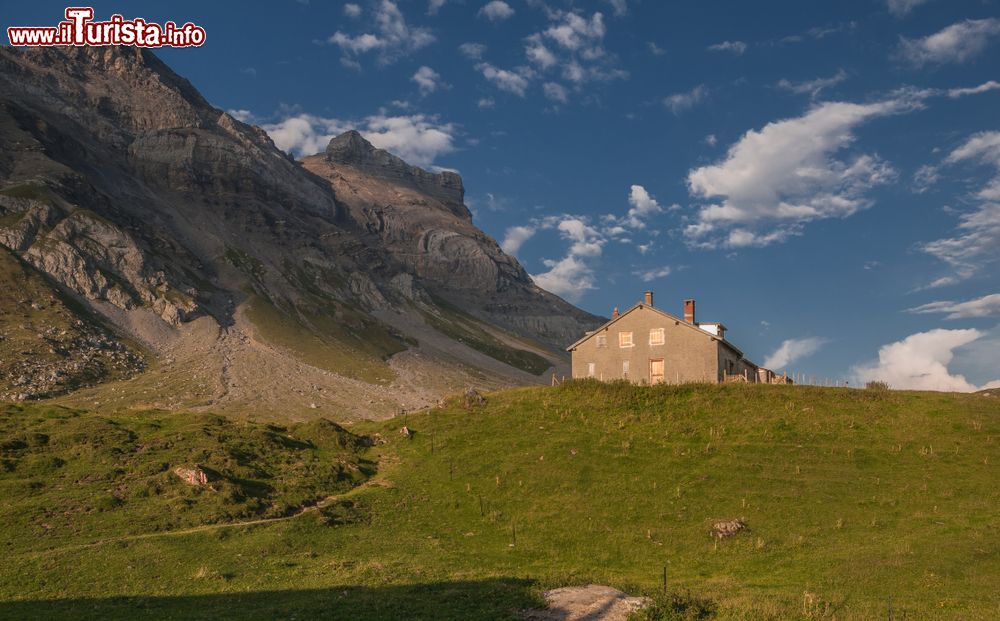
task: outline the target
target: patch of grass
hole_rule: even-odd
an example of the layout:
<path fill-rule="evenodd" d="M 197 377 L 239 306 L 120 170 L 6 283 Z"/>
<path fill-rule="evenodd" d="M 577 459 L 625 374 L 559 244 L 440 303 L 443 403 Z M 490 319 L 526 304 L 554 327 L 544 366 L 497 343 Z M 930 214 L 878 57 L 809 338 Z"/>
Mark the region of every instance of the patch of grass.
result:
<path fill-rule="evenodd" d="M 327 616 L 356 619 L 517 619 L 519 609 L 537 605 L 543 588 L 601 582 L 634 594 L 660 593 L 666 567 L 670 597 L 660 602 L 650 618 L 865 620 L 884 617 L 889 596 L 895 617 L 992 621 L 1000 610 L 1000 540 L 995 536 L 1000 502 L 1000 410 L 990 396 L 838 389 L 802 386 L 651 386 L 570 382 L 555 388 L 520 389 L 487 395 L 487 403 L 467 409 L 458 399 L 436 409 L 385 422 L 358 424 L 352 432 L 378 433 L 388 441 L 363 456 L 379 462 L 381 484 L 355 491 L 346 504 L 274 524 L 83 547 L 67 544 L 93 542 L 86 528 L 150 530 L 159 518 L 139 510 L 126 525 L 110 518 L 140 499 L 94 514 L 78 531 L 58 540 L 23 524 L 36 512 L 73 497 L 77 478 L 55 479 L 82 457 L 111 471 L 123 459 L 127 473 L 149 467 L 143 453 L 104 454 L 79 441 L 74 452 L 63 451 L 51 423 L 0 433 L 9 447 L 0 449 L 0 470 L 23 451 L 38 461 L 20 461 L 5 475 L 0 517 L 7 561 L 0 569 L 0 617 L 219 619 Z M 131 447 L 146 432 L 130 418 L 100 424 L 101 416 L 92 416 L 90 437 L 111 438 L 95 444 Z M 155 436 L 176 439 L 173 450 L 206 441 L 195 429 L 178 434 L 179 414 Z M 719 540 L 711 536 L 713 522 L 737 518 L 748 526 L 737 535 Z M 95 499 L 116 488 L 101 481 L 88 488 Z M 269 461 L 249 456 L 242 468 Z M 25 410 L 17 415 L 32 420 L 45 417 Z M 409 438 L 398 433 L 403 424 L 415 432 Z M 241 476 L 274 486 L 271 479 Z"/>
<path fill-rule="evenodd" d="M 422 313 L 427 323 L 440 332 L 500 362 L 535 375 L 540 375 L 553 366 L 551 362 L 538 354 L 509 346 L 485 330 L 477 320 L 445 301 L 435 297 L 434 301 L 438 312 L 423 311 Z"/>
<path fill-rule="evenodd" d="M 8 213 L 0 213 L 0 227 L 8 228 L 13 226 L 20 222 L 24 215 L 24 212 L 13 211 Z"/>
<path fill-rule="evenodd" d="M 266 272 L 266 268 L 262 262 L 258 259 L 237 248 L 226 246 L 224 254 L 225 259 L 232 265 L 256 282 L 260 282 Z"/>
<path fill-rule="evenodd" d="M 308 315 L 293 310 L 284 311 L 262 297 L 253 297 L 246 313 L 264 340 L 289 351 L 308 364 L 345 376 L 375 384 L 389 384 L 396 375 L 385 361 L 392 355 L 406 349 L 405 341 L 390 332 L 385 326 L 369 317 L 343 306 L 330 304 Z"/>
<path fill-rule="evenodd" d="M 51 202 L 52 198 L 51 192 L 44 186 L 32 183 L 21 184 L 0 189 L 0 193 L 13 198 L 34 200 L 46 202 Z"/>

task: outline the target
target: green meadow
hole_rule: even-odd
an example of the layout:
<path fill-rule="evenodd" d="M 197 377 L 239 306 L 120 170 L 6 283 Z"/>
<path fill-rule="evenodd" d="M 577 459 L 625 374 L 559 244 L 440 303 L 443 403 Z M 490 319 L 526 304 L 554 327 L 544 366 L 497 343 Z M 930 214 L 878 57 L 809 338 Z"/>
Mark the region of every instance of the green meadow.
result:
<path fill-rule="evenodd" d="M 334 424 L 328 420 L 285 426 L 181 412 L 113 412 L 72 410 L 43 403 L 0 406 L 0 619 L 516 619 L 520 610 L 541 605 L 541 592 L 555 586 L 600 583 L 656 598 L 648 619 L 885 619 L 938 619 L 1000 619 L 1000 398 L 993 396 L 789 386 L 656 386 L 571 382 L 555 388 L 531 388 L 488 394 L 484 405 L 453 398 L 443 407 L 388 421 Z M 200 466 L 210 477 L 208 486 L 189 486 L 172 472 L 177 465 Z M 713 522 L 742 518 L 748 527 L 731 538 L 712 537 Z"/>

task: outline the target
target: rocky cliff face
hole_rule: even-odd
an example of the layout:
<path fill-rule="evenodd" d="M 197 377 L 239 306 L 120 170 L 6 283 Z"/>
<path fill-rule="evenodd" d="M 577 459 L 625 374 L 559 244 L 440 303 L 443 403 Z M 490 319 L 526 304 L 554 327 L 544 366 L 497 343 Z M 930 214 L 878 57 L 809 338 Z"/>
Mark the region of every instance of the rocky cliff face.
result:
<path fill-rule="evenodd" d="M 410 165 L 400 158 L 384 150 L 376 148 L 356 131 L 350 130 L 331 140 L 325 152 L 325 159 L 332 164 L 349 166 L 365 173 L 372 178 L 411 188 L 439 202 L 459 217 L 471 222 L 471 215 L 464 203 L 464 188 L 461 176 L 453 172 L 432 173 L 415 166 Z"/>
<path fill-rule="evenodd" d="M 316 391 L 324 381 L 344 389 L 342 401 L 358 407 L 349 381 L 392 383 L 398 393 L 426 394 L 415 385 L 423 367 L 467 381 L 470 367 L 494 384 L 528 382 L 541 364 L 532 355 L 558 366 L 563 354 L 559 349 L 598 320 L 536 287 L 518 263 L 472 224 L 459 175 L 427 172 L 373 146 L 354 131 L 335 138 L 324 153 L 296 163 L 276 148 L 264 132 L 211 107 L 195 89 L 147 51 L 113 48 L 0 49 L 0 244 L 72 297 L 98 313 L 109 329 L 135 339 L 168 365 L 200 352 L 197 366 L 212 378 L 196 381 L 198 398 L 216 404 L 242 395 L 235 382 L 251 346 L 278 369 L 304 363 L 330 375 L 309 384 Z M 209 353 L 204 352 L 206 329 L 218 331 Z"/>
<path fill-rule="evenodd" d="M 453 302 L 476 316 L 525 336 L 537 338 L 557 348 L 573 341 L 582 333 L 582 326 L 593 326 L 595 318 L 537 287 L 516 259 L 504 253 L 496 241 L 474 226 L 464 200 L 461 177 L 452 172 L 432 173 L 408 165 L 399 158 L 376 148 L 355 131 L 349 131 L 331 140 L 326 152 L 303 160 L 304 168 L 328 181 L 353 222 L 378 239 L 378 245 L 431 292 Z"/>

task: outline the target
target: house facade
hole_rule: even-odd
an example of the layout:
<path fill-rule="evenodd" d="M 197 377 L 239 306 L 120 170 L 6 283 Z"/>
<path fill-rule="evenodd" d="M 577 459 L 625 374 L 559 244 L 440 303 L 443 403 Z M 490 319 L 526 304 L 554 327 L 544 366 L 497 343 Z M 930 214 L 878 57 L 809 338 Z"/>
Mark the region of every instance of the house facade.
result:
<path fill-rule="evenodd" d="M 697 323 L 695 315 L 695 300 L 684 300 L 684 318 L 677 317 L 654 307 L 652 292 L 646 292 L 644 301 L 620 314 L 616 308 L 611 320 L 566 348 L 572 355 L 572 378 L 593 378 L 604 381 L 625 380 L 641 384 L 740 381 L 750 382 L 783 383 L 786 379 L 747 360 L 741 351 L 725 338 L 726 327 L 718 323 Z"/>

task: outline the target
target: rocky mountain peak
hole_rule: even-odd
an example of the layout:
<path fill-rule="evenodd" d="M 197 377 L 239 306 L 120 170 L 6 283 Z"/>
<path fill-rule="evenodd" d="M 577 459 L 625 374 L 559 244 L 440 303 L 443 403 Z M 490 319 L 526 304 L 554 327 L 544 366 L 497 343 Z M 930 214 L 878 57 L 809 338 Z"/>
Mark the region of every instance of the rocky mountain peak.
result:
<path fill-rule="evenodd" d="M 356 130 L 348 130 L 331 140 L 326 150 L 327 158 L 332 161 L 345 164 L 360 164 L 370 162 L 373 158 L 376 148 Z"/>
<path fill-rule="evenodd" d="M 421 191 L 444 203 L 449 210 L 466 220 L 471 220 L 471 215 L 464 203 L 464 188 L 461 176 L 455 172 L 445 171 L 434 173 L 409 164 L 399 157 L 385 150 L 377 148 L 356 130 L 349 130 L 333 138 L 326 149 L 325 159 L 333 164 L 349 166 L 362 171 L 369 175 L 405 185 Z"/>

